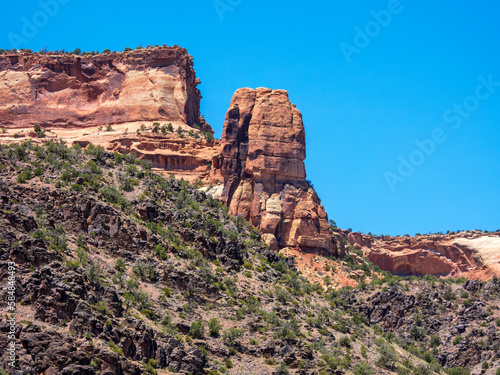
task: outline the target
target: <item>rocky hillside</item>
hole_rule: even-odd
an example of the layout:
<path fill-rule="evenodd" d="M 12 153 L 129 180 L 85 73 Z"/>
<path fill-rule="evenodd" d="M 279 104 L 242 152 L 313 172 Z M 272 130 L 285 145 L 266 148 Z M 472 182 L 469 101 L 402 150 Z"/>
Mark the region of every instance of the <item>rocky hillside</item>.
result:
<path fill-rule="evenodd" d="M 362 250 L 365 257 L 383 270 L 402 275 L 414 275 L 421 276 L 429 274 L 439 276 L 464 277 L 485 281 L 495 275 L 500 276 L 500 231 L 493 233 L 484 233 L 480 231 L 464 231 L 442 234 L 417 235 L 413 237 L 408 236 L 373 236 L 355 232 L 339 231 L 348 240 L 348 244 L 354 248 Z"/>
<path fill-rule="evenodd" d="M 290 247 L 313 253 L 329 255 L 343 255 L 342 241 L 330 231 L 327 214 L 311 184 L 307 182 L 304 161 L 306 156 L 305 133 L 301 112 L 290 102 L 287 91 L 260 88 L 236 90 L 226 116 L 221 142 L 214 139 L 213 131 L 200 114 L 200 94 L 191 56 L 181 47 L 152 47 L 133 51 L 82 56 L 65 54 L 36 54 L 28 53 L 0 55 L 0 123 L 3 127 L 0 144 L 15 143 L 27 138 L 41 143 L 48 139 L 61 140 L 84 147 L 90 143 L 125 154 L 133 153 L 141 159 L 150 161 L 155 171 L 203 184 L 212 196 L 222 200 L 230 209 L 231 213 L 243 216 L 264 234 L 264 241 L 274 250 Z M 42 131 L 33 131 L 36 124 Z"/>
<path fill-rule="evenodd" d="M 50 141 L 42 146 L 29 142 L 0 147 L 0 284 L 7 286 L 9 262 L 14 262 L 16 314 L 16 368 L 11 370 L 7 356 L 11 326 L 8 314 L 0 316 L 2 371 L 12 374 L 257 374 L 469 374 L 499 374 L 500 282 L 495 278 L 488 282 L 427 278 L 401 278 L 380 271 L 359 254 L 348 254 L 342 260 L 310 254 L 312 260 L 322 264 L 322 282 L 312 282 L 301 274 L 295 261 L 268 249 L 255 229 L 241 217 L 231 216 L 222 204 L 184 181 L 152 172 L 150 163 L 128 155 L 114 154 L 90 144 L 84 150 L 78 145 L 68 148 L 60 142 Z M 333 288 L 331 284 L 340 268 L 357 278 L 356 287 Z M 9 295 L 7 288 L 1 287 L 0 306 L 5 312 Z"/>

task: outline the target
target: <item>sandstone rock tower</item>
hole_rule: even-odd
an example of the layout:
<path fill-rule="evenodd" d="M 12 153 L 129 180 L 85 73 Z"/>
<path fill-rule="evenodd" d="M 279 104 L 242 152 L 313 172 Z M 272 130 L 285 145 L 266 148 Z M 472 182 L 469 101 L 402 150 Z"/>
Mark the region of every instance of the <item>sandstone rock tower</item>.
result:
<path fill-rule="evenodd" d="M 254 89 L 243 88 L 236 91 L 225 119 L 222 141 L 223 148 L 218 162 L 224 181 L 222 199 L 229 207 L 232 214 L 243 216 L 262 232 L 264 239 L 272 249 L 287 247 L 299 247 L 304 250 L 330 254 L 335 253 L 337 248 L 331 233 L 326 212 L 313 188 L 306 180 L 304 161 L 306 156 L 304 127 L 301 113 L 290 103 L 287 91 L 262 88 Z"/>

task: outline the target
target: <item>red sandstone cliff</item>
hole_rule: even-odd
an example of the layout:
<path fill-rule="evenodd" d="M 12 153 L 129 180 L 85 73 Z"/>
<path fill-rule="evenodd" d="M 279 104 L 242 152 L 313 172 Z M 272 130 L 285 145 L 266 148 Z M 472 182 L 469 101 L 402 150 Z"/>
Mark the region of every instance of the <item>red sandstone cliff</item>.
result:
<path fill-rule="evenodd" d="M 360 233 L 343 231 L 347 237 L 348 243 L 358 249 L 362 249 L 366 258 L 383 270 L 402 275 L 423 275 L 430 274 L 440 276 L 451 276 L 455 277 L 462 276 L 485 280 L 494 275 L 500 275 L 500 233 L 484 233 L 476 231 L 447 234 L 421 235 L 413 237 L 405 236 L 400 237 L 382 236 L 372 236 Z"/>
<path fill-rule="evenodd" d="M 64 54 L 32 54 L 0 55 L 0 122 L 6 127 L 18 127 L 38 123 L 45 127 L 59 126 L 64 127 L 73 126 L 82 127 L 140 121 L 179 121 L 190 125 L 197 124 L 210 132 L 210 128 L 200 116 L 200 93 L 197 87 L 199 81 L 193 68 L 192 58 L 185 49 L 178 47 L 157 47 L 135 51 L 103 54 L 92 56 L 83 56 Z"/>
<path fill-rule="evenodd" d="M 230 208 L 232 213 L 243 216 L 262 231 L 264 240 L 274 249 L 288 247 L 330 255 L 343 250 L 342 242 L 334 239 L 329 226 L 326 212 L 313 188 L 305 179 L 305 137 L 301 114 L 289 100 L 287 91 L 264 89 L 240 89 L 234 94 L 224 125 L 222 141 L 206 141 L 198 129 L 191 127 L 196 123 L 205 131 L 214 132 L 199 114 L 200 95 L 191 57 L 184 48 L 173 47 L 158 47 L 135 51 L 86 56 L 62 54 L 36 54 L 0 55 L 0 124 L 7 128 L 7 132 L 0 135 L 0 142 L 17 142 L 26 137 L 37 137 L 32 130 L 35 123 L 41 124 L 46 133 L 46 139 L 56 138 L 85 146 L 90 142 L 121 153 L 133 152 L 140 157 L 151 161 L 158 171 L 193 181 L 199 180 L 205 183 L 223 184 L 222 199 Z M 172 123 L 174 131 L 160 133 L 152 122 L 163 124 Z"/>
<path fill-rule="evenodd" d="M 286 91 L 265 89 L 239 89 L 234 95 L 225 119 L 222 141 L 206 141 L 200 131 L 192 127 L 196 122 L 203 131 L 214 132 L 200 115 L 200 94 L 191 56 L 182 47 L 157 47 L 134 51 L 87 56 L 60 54 L 23 54 L 0 55 L 0 123 L 6 130 L 0 137 L 2 143 L 17 142 L 29 137 L 37 141 L 54 138 L 85 145 L 91 142 L 122 153 L 134 152 L 140 157 L 151 161 L 157 171 L 194 181 L 221 185 L 214 189 L 234 214 L 243 216 L 263 233 L 263 239 L 274 249 L 287 247 L 310 252 L 342 255 L 345 251 L 342 238 L 347 238 L 350 245 L 363 250 L 366 257 L 384 270 L 402 274 L 424 275 L 429 274 L 485 278 L 494 274 L 500 275 L 500 234 L 485 235 L 473 232 L 450 235 L 434 235 L 410 237 L 376 237 L 339 230 L 337 234 L 330 231 L 327 215 L 315 191 L 305 179 L 305 136 L 301 113 L 290 102 Z M 173 131 L 159 133 L 152 122 L 173 123 Z M 32 130 L 35 123 L 41 124 L 46 132 L 46 138 L 38 139 Z M 103 130 L 110 123 L 112 128 Z"/>

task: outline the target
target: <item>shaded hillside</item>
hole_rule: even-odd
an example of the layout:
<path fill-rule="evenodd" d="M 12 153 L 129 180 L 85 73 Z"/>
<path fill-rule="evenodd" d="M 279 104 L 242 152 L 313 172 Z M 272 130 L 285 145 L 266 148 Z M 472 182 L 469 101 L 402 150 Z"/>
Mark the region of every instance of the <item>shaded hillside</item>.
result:
<path fill-rule="evenodd" d="M 150 171 L 150 164 L 129 156 L 107 153 L 102 148 L 89 145 L 86 150 L 53 142 L 41 147 L 28 143 L 0 147 L 0 242 L 2 269 L 0 279 L 3 286 L 7 284 L 7 261 L 16 264 L 17 330 L 17 371 L 10 371 L 5 355 L 8 342 L 6 333 L 0 340 L 4 369 L 17 374 L 247 374 L 342 374 L 421 374 L 444 373 L 441 365 L 474 367 L 489 366 L 487 373 L 495 373 L 498 364 L 499 282 L 488 283 L 403 279 L 380 273 L 358 256 L 349 255 L 342 261 L 324 258 L 326 263 L 361 271 L 359 287 L 335 289 L 312 283 L 297 272 L 293 259 L 280 256 L 261 242 L 259 234 L 241 218 L 230 216 L 220 203 L 182 181 L 162 177 Z M 5 316 L 1 316 L 0 327 L 5 334 L 10 328 Z M 1 308 L 6 309 L 7 289 L 2 287 Z M 467 373 L 462 370 L 446 370 L 451 374 Z M 325 274 L 335 272 L 325 266 Z"/>

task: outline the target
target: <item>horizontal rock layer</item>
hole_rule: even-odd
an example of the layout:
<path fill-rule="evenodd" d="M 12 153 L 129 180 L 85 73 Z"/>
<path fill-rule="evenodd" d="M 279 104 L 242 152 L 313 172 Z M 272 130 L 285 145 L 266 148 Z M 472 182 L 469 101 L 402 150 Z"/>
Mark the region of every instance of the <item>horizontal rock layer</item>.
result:
<path fill-rule="evenodd" d="M 402 275 L 415 275 L 420 276 L 428 274 L 439 276 L 465 277 L 485 280 L 494 275 L 500 275 L 500 233 L 486 234 L 479 232 L 467 232 L 445 235 L 422 235 L 411 237 L 372 236 L 360 233 L 344 231 L 350 245 L 363 250 L 364 255 L 373 263 L 383 270 Z"/>
<path fill-rule="evenodd" d="M 43 126 L 89 126 L 122 123 L 136 121 L 151 121 L 158 120 L 181 121 L 190 125 L 199 124 L 207 130 L 211 130 L 200 115 L 200 93 L 197 87 L 199 83 L 193 68 L 192 58 L 185 49 L 177 47 L 159 47 L 127 52 L 101 54 L 93 56 L 83 56 L 64 54 L 38 54 L 0 55 L 0 120 L 4 126 L 16 126 L 38 123 Z"/>

